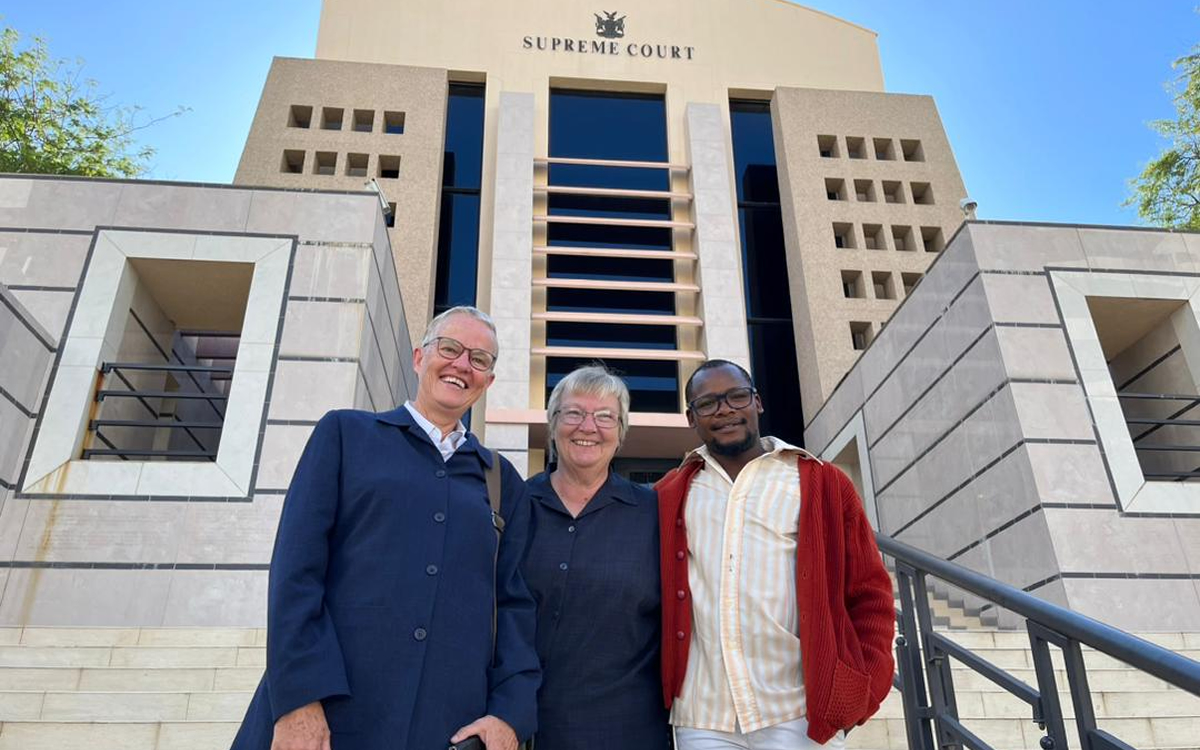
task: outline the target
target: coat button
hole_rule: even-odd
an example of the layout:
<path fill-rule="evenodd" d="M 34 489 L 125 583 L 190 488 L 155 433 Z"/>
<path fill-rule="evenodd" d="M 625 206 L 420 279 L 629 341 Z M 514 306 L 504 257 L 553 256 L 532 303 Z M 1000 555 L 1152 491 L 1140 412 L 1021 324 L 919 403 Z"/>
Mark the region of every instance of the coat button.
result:
<path fill-rule="evenodd" d="M 676 595 L 678 599 L 682 600 L 686 598 L 686 592 L 683 590 L 677 590 Z"/>
<path fill-rule="evenodd" d="M 435 564 L 430 564 L 425 569 L 427 574 L 431 576 L 438 574 L 438 568 Z"/>
<path fill-rule="evenodd" d="M 679 630 L 676 634 L 677 641 L 678 640 L 682 640 L 686 637 L 684 632 Z"/>
<path fill-rule="evenodd" d="M 444 469 L 438 469 L 435 474 L 437 478 L 445 478 L 447 473 Z"/>
<path fill-rule="evenodd" d="M 427 633 L 426 629 L 422 628 L 416 628 L 413 632 L 413 638 L 417 641 L 423 641 L 427 638 Z"/>
<path fill-rule="evenodd" d="M 677 518 L 674 524 L 678 527 L 682 527 L 684 522 L 682 518 Z"/>
<path fill-rule="evenodd" d="M 565 571 L 568 569 L 568 565 L 566 562 L 562 562 L 559 566 L 559 570 Z"/>
<path fill-rule="evenodd" d="M 677 560 L 684 560 L 686 556 L 686 553 L 682 550 L 678 550 L 675 555 Z"/>
<path fill-rule="evenodd" d="M 433 520 L 438 523 L 442 523 L 446 520 L 446 516 L 444 512 L 438 511 L 433 514 Z"/>
<path fill-rule="evenodd" d="M 574 533 L 576 528 L 574 525 L 570 525 L 569 527 L 568 525 L 567 531 L 570 533 Z"/>

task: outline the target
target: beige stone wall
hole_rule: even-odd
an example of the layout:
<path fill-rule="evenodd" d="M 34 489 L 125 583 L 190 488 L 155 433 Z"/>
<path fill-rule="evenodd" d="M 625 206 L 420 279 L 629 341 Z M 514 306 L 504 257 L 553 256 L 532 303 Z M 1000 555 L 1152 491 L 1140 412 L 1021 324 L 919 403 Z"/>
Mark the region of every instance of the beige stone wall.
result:
<path fill-rule="evenodd" d="M 389 202 L 395 204 L 395 226 L 388 231 L 412 339 L 420 336 L 430 316 L 435 272 L 447 94 L 447 72 L 443 69 L 276 58 L 272 65 L 234 180 L 237 185 L 360 191 L 373 176 Z M 404 112 L 404 134 L 384 133 L 384 112 Z M 344 111 L 341 130 L 322 129 L 322 111 L 328 107 Z M 289 125 L 292 105 L 313 108 L 308 128 Z M 302 173 L 296 174 L 284 171 L 284 151 L 304 152 Z M 399 177 L 390 179 L 380 175 L 381 157 L 399 157 Z M 370 133 L 354 130 L 355 109 L 374 113 Z M 366 175 L 348 174 L 349 154 L 366 155 Z M 316 172 L 318 152 L 336 155 L 332 175 Z"/>
<path fill-rule="evenodd" d="M 937 256 L 941 245 L 949 241 L 964 218 L 959 204 L 966 192 L 933 100 L 926 96 L 788 88 L 778 88 L 772 106 L 802 395 L 807 423 L 859 357 L 851 336 L 851 322 L 868 323 L 873 338 L 905 296 L 905 278 L 919 278 Z M 861 275 L 856 298 L 845 297 L 842 272 Z M 903 146 L 919 143 L 921 160 L 906 159 Z M 872 282 L 876 273 L 887 280 L 884 296 L 877 294 Z M 845 247 L 837 247 L 834 224 L 846 227 Z M 932 193 L 932 204 L 914 202 L 925 184 Z M 928 250 L 920 239 L 922 231 L 941 236 Z M 879 238 L 872 249 L 865 228 L 877 227 Z M 861 158 L 850 158 L 855 139 L 862 140 Z M 894 203 L 885 193 L 885 186 L 896 186 Z M 885 153 L 891 159 L 876 157 L 876 141 Z M 896 231 L 908 237 L 901 248 L 895 237 Z M 830 189 L 839 189 L 839 200 L 828 199 Z M 823 158 L 823 147 L 833 153 Z"/>

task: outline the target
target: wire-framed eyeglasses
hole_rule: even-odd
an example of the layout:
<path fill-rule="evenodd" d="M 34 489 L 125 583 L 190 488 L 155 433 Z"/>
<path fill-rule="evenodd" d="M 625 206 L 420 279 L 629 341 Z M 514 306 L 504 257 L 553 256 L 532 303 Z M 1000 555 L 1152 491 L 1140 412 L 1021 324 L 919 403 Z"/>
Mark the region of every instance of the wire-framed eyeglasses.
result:
<path fill-rule="evenodd" d="M 587 416 L 591 415 L 596 426 L 605 429 L 610 429 L 617 426 L 620 422 L 619 416 L 613 412 L 605 409 L 594 411 L 588 411 L 571 407 L 570 408 L 560 409 L 555 412 L 561 422 L 571 426 L 577 426 L 582 424 Z"/>
<path fill-rule="evenodd" d="M 484 349 L 470 348 L 450 337 L 438 336 L 424 342 L 423 346 L 434 345 L 438 355 L 445 359 L 453 361 L 459 358 L 464 351 L 468 353 L 468 362 L 473 369 L 483 372 L 491 370 L 495 363 L 497 355 Z"/>

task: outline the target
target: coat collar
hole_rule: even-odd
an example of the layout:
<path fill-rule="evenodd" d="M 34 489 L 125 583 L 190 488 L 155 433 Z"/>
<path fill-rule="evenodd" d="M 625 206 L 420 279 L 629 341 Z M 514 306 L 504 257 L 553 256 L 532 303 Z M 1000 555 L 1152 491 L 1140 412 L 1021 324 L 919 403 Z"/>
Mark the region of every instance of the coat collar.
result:
<path fill-rule="evenodd" d="M 409 410 L 402 405 L 397 408 L 389 411 L 376 413 L 375 417 L 377 421 L 402 428 L 417 436 L 431 446 L 436 448 L 427 434 L 416 422 Z M 494 453 L 480 443 L 474 434 L 468 431 L 466 434 L 464 443 L 459 447 L 458 452 L 471 452 L 477 455 L 485 468 L 491 469 L 494 461 Z"/>

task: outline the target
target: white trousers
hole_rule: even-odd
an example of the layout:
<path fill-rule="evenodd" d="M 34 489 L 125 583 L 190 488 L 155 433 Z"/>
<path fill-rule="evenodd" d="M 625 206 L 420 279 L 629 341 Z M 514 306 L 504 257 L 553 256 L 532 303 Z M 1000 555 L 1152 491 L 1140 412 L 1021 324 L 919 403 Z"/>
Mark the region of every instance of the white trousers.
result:
<path fill-rule="evenodd" d="M 732 733 L 682 727 L 675 728 L 677 750 L 814 750 L 818 748 L 827 748 L 831 750 L 844 750 L 845 745 L 843 736 L 840 732 L 825 744 L 818 744 L 806 736 L 808 726 L 805 718 L 801 718 L 744 734 L 738 730 Z"/>

